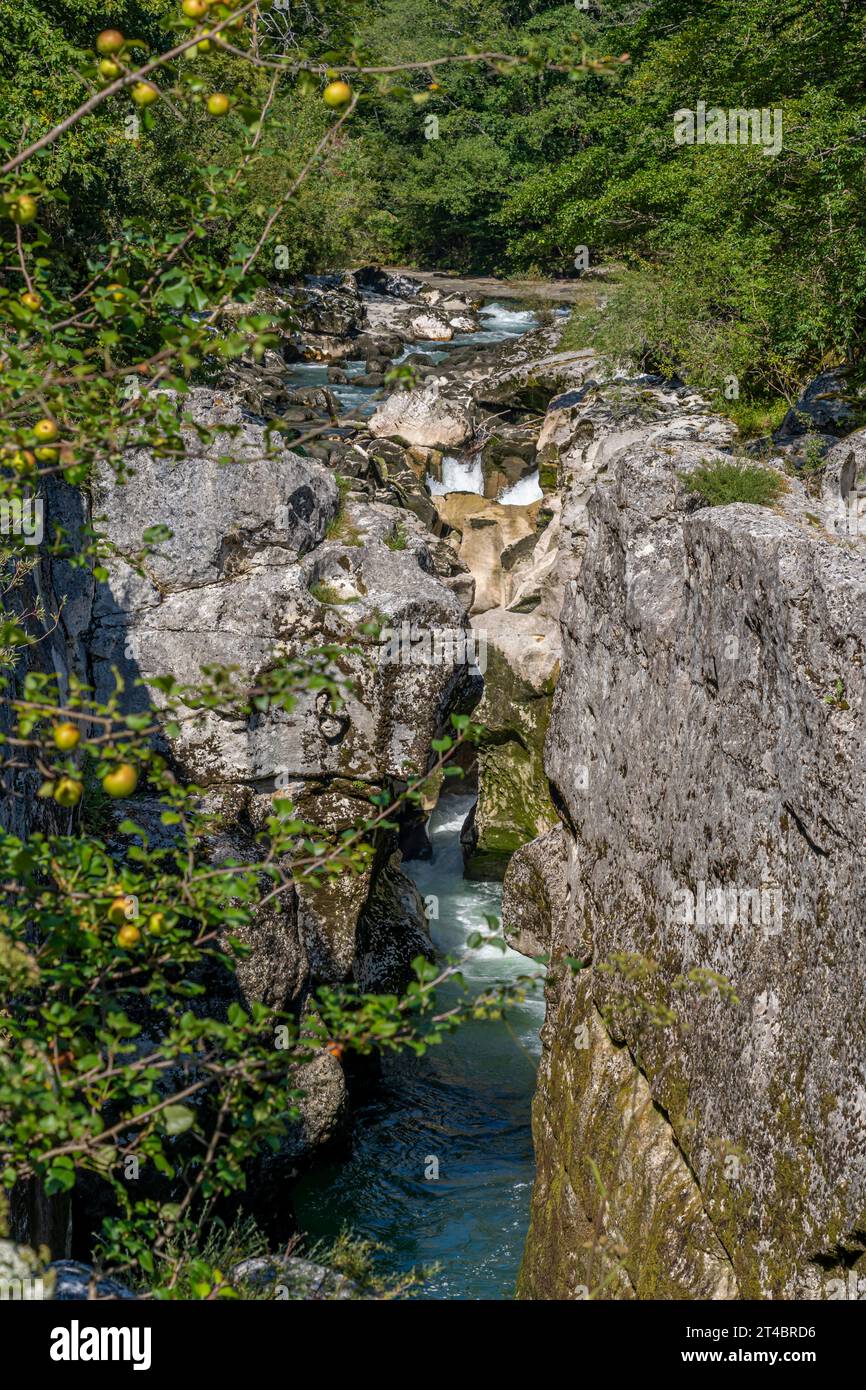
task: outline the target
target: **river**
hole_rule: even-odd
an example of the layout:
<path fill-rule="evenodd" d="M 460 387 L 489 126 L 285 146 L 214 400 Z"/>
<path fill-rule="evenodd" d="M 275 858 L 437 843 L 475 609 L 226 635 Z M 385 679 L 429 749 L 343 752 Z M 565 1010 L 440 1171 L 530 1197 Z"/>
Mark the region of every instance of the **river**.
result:
<path fill-rule="evenodd" d="M 504 1020 L 467 1023 L 424 1057 L 401 1056 L 384 1059 L 380 1086 L 354 1112 L 351 1154 L 307 1173 L 295 1189 L 294 1206 L 301 1229 L 314 1238 L 332 1238 L 343 1226 L 384 1246 L 379 1262 L 383 1272 L 401 1273 L 419 1265 L 440 1267 L 422 1286 L 418 1296 L 429 1299 L 506 1299 L 512 1297 L 526 1232 L 534 1167 L 530 1115 L 544 1006 L 540 988 L 521 1005 L 511 1008 Z M 437 896 L 439 917 L 430 923 L 434 943 L 444 954 L 460 956 L 473 932 L 486 932 L 485 916 L 498 914 L 502 886 L 465 880 L 458 832 L 473 802 L 470 796 L 445 796 L 430 821 L 433 859 L 405 865 L 424 897 Z M 538 969 L 522 955 L 484 944 L 472 952 L 464 976 L 472 992 Z M 446 985 L 439 993 L 444 1008 L 456 997 L 457 985 Z M 438 1180 L 424 1175 L 435 1170 L 429 1159 L 438 1160 Z"/>
<path fill-rule="evenodd" d="M 313 1240 L 333 1238 L 344 1227 L 383 1246 L 378 1262 L 384 1273 L 399 1274 L 418 1266 L 439 1266 L 420 1288 L 418 1296 L 429 1299 L 509 1299 L 513 1294 L 527 1227 L 534 1168 L 530 1115 L 544 1006 L 540 988 L 523 1005 L 512 1008 L 504 1020 L 466 1024 L 421 1060 L 408 1055 L 383 1059 L 381 1082 L 354 1110 L 350 1153 L 308 1172 L 294 1190 L 294 1210 L 301 1229 Z M 433 859 L 404 865 L 424 897 L 438 897 L 439 918 L 430 922 L 434 944 L 444 955 L 461 955 L 471 934 L 486 931 L 485 917 L 499 915 L 501 885 L 464 880 L 459 834 L 473 798 L 448 794 L 430 819 Z M 444 349 L 431 352 L 429 343 L 413 344 L 406 352 L 422 349 L 440 361 L 454 348 L 478 343 L 479 347 L 522 335 L 538 325 L 538 314 L 518 303 L 495 300 L 481 307 L 478 332 L 458 336 Z M 537 970 L 525 957 L 487 945 L 475 950 L 463 975 L 473 991 Z M 481 466 L 447 459 L 443 473 L 449 490 L 482 492 Z M 350 383 L 331 387 L 343 409 L 370 413 L 377 391 Z M 317 363 L 294 368 L 292 384 L 323 385 L 327 369 Z M 538 474 L 523 480 L 503 501 L 533 501 Z M 457 987 L 447 984 L 439 994 L 444 1008 L 455 998 Z M 348 363 L 349 376 L 364 372 L 364 363 Z"/>

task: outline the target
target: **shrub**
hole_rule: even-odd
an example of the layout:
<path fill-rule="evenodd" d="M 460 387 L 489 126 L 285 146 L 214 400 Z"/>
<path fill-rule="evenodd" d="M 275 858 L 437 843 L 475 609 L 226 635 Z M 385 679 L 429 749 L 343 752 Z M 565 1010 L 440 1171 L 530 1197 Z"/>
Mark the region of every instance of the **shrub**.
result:
<path fill-rule="evenodd" d="M 786 490 L 786 484 L 783 478 L 772 470 L 761 466 L 732 462 L 704 463 L 690 474 L 680 476 L 687 491 L 698 494 L 706 506 L 722 506 L 738 502 L 761 506 L 771 506 Z"/>

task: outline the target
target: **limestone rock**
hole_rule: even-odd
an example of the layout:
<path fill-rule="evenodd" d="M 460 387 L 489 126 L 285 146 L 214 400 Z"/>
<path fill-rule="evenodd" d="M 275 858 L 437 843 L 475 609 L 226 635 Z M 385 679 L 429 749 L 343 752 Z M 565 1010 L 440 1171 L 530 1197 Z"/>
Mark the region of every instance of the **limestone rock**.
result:
<path fill-rule="evenodd" d="M 379 294 L 411 301 L 417 298 L 421 290 L 421 283 L 408 276 L 388 271 L 376 266 L 367 266 L 354 271 L 354 278 L 359 287 Z"/>
<path fill-rule="evenodd" d="M 848 542 L 866 541 L 866 429 L 860 429 L 838 442 L 825 456 L 821 473 L 821 499 L 827 509 L 826 528 Z"/>
<path fill-rule="evenodd" d="M 844 544 L 822 524 L 822 511 L 794 478 L 777 506 L 702 507 L 679 479 L 706 459 L 727 458 L 724 425 L 680 391 L 647 381 L 601 384 L 579 405 L 565 467 L 595 473 L 571 525 L 583 555 L 562 610 L 563 658 L 546 750 L 546 766 L 568 844 L 568 910 L 549 934 L 555 963 L 591 948 L 592 966 L 575 977 L 565 966 L 553 972 L 534 1125 L 539 1167 L 521 1289 L 523 1297 L 575 1297 L 577 1285 L 602 1286 L 606 1297 L 824 1297 L 849 1266 L 866 1273 L 866 1169 L 862 926 L 858 909 L 866 887 L 861 831 L 866 813 L 866 754 L 864 748 L 866 557 L 861 544 Z M 611 1201 L 599 1218 L 597 1190 L 587 1179 L 587 1157 L 596 1160 Z"/>
<path fill-rule="evenodd" d="M 554 625 L 529 614 L 513 614 L 497 607 L 473 618 L 476 646 L 484 662 L 485 685 L 483 697 L 474 716 L 486 731 L 478 746 L 479 796 L 464 834 L 465 873 L 472 879 L 502 879 L 512 854 L 528 841 L 556 825 L 556 814 L 550 798 L 542 760 L 559 660 L 559 639 Z"/>
<path fill-rule="evenodd" d="M 293 293 L 291 301 L 296 324 L 301 333 L 342 339 L 361 327 L 364 317 L 364 310 L 360 295 L 354 287 L 346 283 L 332 286 L 306 285 Z"/>
<path fill-rule="evenodd" d="M 437 315 L 428 313 L 415 315 L 410 321 L 409 325 L 412 337 L 417 340 L 448 341 L 454 336 L 454 329 L 448 320 Z"/>
<path fill-rule="evenodd" d="M 297 351 L 302 361 L 334 363 L 353 359 L 356 353 L 354 338 L 332 335 L 307 332 L 297 342 Z"/>
<path fill-rule="evenodd" d="M 559 349 L 560 327 L 540 329 L 501 346 L 493 352 L 491 365 L 473 372 L 473 393 L 478 403 L 490 407 L 505 405 L 544 412 L 553 397 L 567 390 L 578 388 L 597 365 L 595 353 L 585 349 L 575 351 Z"/>
<path fill-rule="evenodd" d="M 397 436 L 411 446 L 454 450 L 467 441 L 473 433 L 473 415 L 470 405 L 464 400 L 444 394 L 437 382 L 430 382 L 422 388 L 394 393 L 377 409 L 367 424 L 371 432 L 376 437 Z"/>
<path fill-rule="evenodd" d="M 836 367 L 820 373 L 805 389 L 794 407 L 787 413 L 775 438 L 777 442 L 812 431 L 834 435 L 846 435 L 862 418 L 864 403 L 862 393 L 851 389 L 845 367 Z"/>
<path fill-rule="evenodd" d="M 5 1239 L 0 1239 L 0 1300 L 39 1301 L 53 1296 L 56 1275 L 50 1266 L 46 1268 L 45 1260 L 47 1256 L 44 1251 L 40 1253 L 28 1246 Z"/>
<path fill-rule="evenodd" d="M 290 1086 L 304 1093 L 296 1103 L 300 1112 L 299 1118 L 289 1124 L 287 1133 L 282 1137 L 278 1154 L 262 1161 L 262 1182 L 278 1184 L 293 1164 L 324 1148 L 341 1134 L 346 1123 L 348 1096 L 345 1075 L 338 1059 L 326 1050 L 321 1050 L 309 1061 L 295 1066 L 287 1082 Z"/>
<path fill-rule="evenodd" d="M 330 471 L 267 440 L 236 397 L 225 391 L 197 388 L 176 403 L 179 412 L 226 428 L 211 447 L 198 444 L 179 466 L 141 450 L 127 460 L 135 476 L 123 487 L 108 476 L 95 480 L 94 510 L 121 553 L 107 562 L 108 580 L 69 595 L 70 651 L 86 646 L 81 672 L 102 699 L 114 690 L 113 666 L 121 671 L 130 707 L 161 699 L 154 680 L 165 673 L 194 686 L 204 666 L 232 664 L 249 681 L 276 662 L 331 643 L 349 650 L 338 673 L 347 682 L 345 699 L 332 705 L 324 691 L 306 690 L 290 714 L 276 708 L 254 716 L 206 711 L 160 743 L 181 776 L 201 786 L 220 819 L 210 849 L 216 862 L 227 854 L 247 859 L 256 852 L 255 833 L 263 827 L 275 794 L 292 799 L 302 817 L 334 836 L 371 814 L 370 794 L 424 770 L 450 713 L 472 700 L 475 680 L 464 651 L 431 663 L 387 659 L 373 628 L 462 634 L 471 579 L 452 547 L 434 538 L 410 508 L 417 505 L 435 525 L 436 512 L 403 447 L 370 438 L 377 454 L 390 460 L 382 478 L 375 460 L 353 443 L 359 466 L 385 494 L 389 505 L 354 494 L 343 500 Z M 395 990 L 405 984 L 413 958 L 429 949 L 416 894 L 392 860 L 398 836 L 389 830 L 376 836 L 374 859 L 367 872 L 275 899 L 245 933 L 252 948 L 235 981 L 242 998 L 298 1009 L 317 984 L 356 980 Z M 346 1093 L 339 1060 L 328 1056 L 312 1064 L 305 1112 L 281 1161 L 332 1138 L 342 1122 Z M 143 531 L 161 525 L 173 532 L 138 565 Z M 148 823 L 147 790 L 142 788 L 133 813 Z"/>
<path fill-rule="evenodd" d="M 55 1301 L 137 1301 L 139 1296 L 119 1281 L 99 1274 L 92 1266 L 73 1260 L 55 1261 L 50 1267 L 56 1279 L 52 1296 Z"/>
<path fill-rule="evenodd" d="M 415 884 L 400 869 L 400 855 L 396 852 L 375 878 L 374 886 L 364 907 L 359 924 L 354 971 L 356 981 L 362 989 L 376 993 L 401 992 L 412 975 L 411 963 L 418 955 L 432 960 L 433 950 L 423 904 Z M 398 922 L 402 925 L 398 932 L 393 929 Z"/>
<path fill-rule="evenodd" d="M 266 1256 L 247 1258 L 233 1266 L 228 1273 L 228 1280 L 242 1292 L 251 1291 L 258 1297 L 266 1295 L 277 1301 L 339 1301 L 357 1298 L 362 1296 L 356 1284 L 344 1276 L 316 1262 L 294 1256 Z"/>
<path fill-rule="evenodd" d="M 539 1165 L 526 1250 L 517 1296 L 538 1299 L 732 1299 L 739 1293 L 731 1263 L 704 1210 L 700 1191 L 677 1145 L 673 1132 L 653 1103 L 652 1092 L 625 1048 L 615 1044 L 595 1011 L 586 1002 L 586 989 L 571 980 L 557 994 L 556 1011 L 547 1026 L 568 1044 L 544 1059 L 539 1085 L 556 1098 L 556 1114 L 564 1129 L 564 1153 L 559 1152 L 559 1133 L 550 1128 L 545 1113 L 535 1119 L 534 1129 Z M 598 1180 L 587 1159 L 596 1165 Z"/>
<path fill-rule="evenodd" d="M 510 947 L 525 955 L 535 957 L 546 954 L 550 948 L 553 935 L 559 933 L 567 908 L 566 856 L 568 849 L 562 827 L 557 823 L 551 830 L 518 848 L 510 861 L 504 878 L 502 916 L 507 925 L 506 934 Z"/>
<path fill-rule="evenodd" d="M 201 388 L 177 399 L 178 415 L 227 427 L 205 451 L 196 448 L 191 430 L 184 431 L 192 451 L 178 462 L 135 450 L 129 457 L 130 482 L 120 486 L 109 472 L 94 481 L 93 514 L 108 518 L 112 540 L 121 552 L 134 556 L 141 551 L 144 530 L 162 524 L 174 533 L 162 544 L 146 568 L 163 592 L 218 583 L 249 566 L 252 554 L 268 547 L 279 547 L 295 560 L 322 540 L 339 507 L 339 492 L 332 476 L 276 443 L 269 452 L 261 427 L 246 421 L 236 399 L 219 391 Z M 228 465 L 219 461 L 224 454 L 233 459 Z"/>
<path fill-rule="evenodd" d="M 472 611 L 475 615 L 506 604 L 511 596 L 508 573 L 504 558 L 511 547 L 524 543 L 531 549 L 536 533 L 535 523 L 538 510 L 538 503 L 521 506 L 505 505 L 487 500 L 473 493 L 449 493 L 435 498 L 435 506 L 440 518 L 447 526 L 460 533 L 459 558 L 475 579 L 475 598 Z"/>

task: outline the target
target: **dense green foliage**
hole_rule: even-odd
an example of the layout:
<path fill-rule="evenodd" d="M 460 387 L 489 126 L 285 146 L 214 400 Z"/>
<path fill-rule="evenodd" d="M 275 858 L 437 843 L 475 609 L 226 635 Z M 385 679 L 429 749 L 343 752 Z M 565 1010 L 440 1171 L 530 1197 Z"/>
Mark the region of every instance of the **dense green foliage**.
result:
<path fill-rule="evenodd" d="M 602 5 L 598 17 L 543 1 L 531 5 L 484 5 L 476 14 L 478 40 L 520 51 L 578 33 L 599 53 L 631 56 L 612 76 L 571 76 L 522 68 L 494 79 L 446 68 L 427 108 L 440 114 L 439 140 L 425 140 L 420 116 L 395 107 L 366 138 L 377 141 L 389 185 L 396 243 L 405 256 L 464 269 L 570 273 L 576 247 L 587 246 L 592 263 L 619 261 L 630 268 L 602 325 L 576 324 L 575 342 L 599 327 L 601 346 L 717 390 L 732 372 L 750 396 L 789 395 L 823 360 L 859 359 L 866 307 L 866 94 L 866 48 L 859 6 L 846 0 L 656 0 Z M 709 107 L 781 110 L 782 150 L 769 158 L 758 145 L 675 144 L 673 113 L 703 101 Z M 449 40 L 440 5 L 393 0 L 378 12 L 374 34 L 403 32 L 406 45 L 439 53 Z M 465 20 L 471 7 L 453 3 L 445 11 Z"/>
<path fill-rule="evenodd" d="M 372 258 L 487 272 L 572 274 L 576 247 L 587 246 L 591 264 L 617 262 L 628 268 L 603 324 L 579 323 L 576 335 L 718 391 L 731 373 L 749 397 L 788 396 L 824 360 L 858 360 L 866 307 L 866 232 L 861 212 L 866 192 L 866 51 L 858 5 L 848 0 L 625 0 L 590 8 L 541 0 L 360 0 L 345 5 L 285 6 L 258 18 L 263 38 L 292 59 L 336 47 L 338 34 L 350 34 L 357 58 L 376 65 L 420 62 L 471 49 L 524 56 L 525 63 L 458 64 L 377 76 L 366 81 L 356 113 L 326 167 L 314 171 L 276 228 L 288 274 Z M 117 113 L 98 114 L 52 154 L 43 173 L 73 196 L 71 255 L 92 230 L 139 209 L 153 222 L 168 218 L 188 167 L 231 160 L 245 136 L 237 114 L 215 129 L 200 112 L 161 112 L 135 149 L 119 134 Z M 82 91 L 74 51 L 85 43 L 93 5 L 26 1 L 15 9 L 4 61 L 12 98 L 0 118 L 0 138 L 18 139 L 25 118 L 36 132 Z M 274 152 L 250 175 L 251 196 L 267 203 L 274 184 L 299 168 L 329 119 L 314 79 L 275 90 L 269 117 Z M 705 105 L 782 111 L 782 149 L 769 158 L 758 144 L 675 144 L 673 112 Z M 168 27 L 173 8 L 166 0 L 117 5 L 115 17 L 149 38 Z M 259 105 L 267 98 L 271 73 L 261 68 L 247 71 L 235 94 Z M 561 72 L 563 52 L 612 57 L 603 70 Z M 247 229 L 255 202 L 248 202 L 237 225 Z"/>

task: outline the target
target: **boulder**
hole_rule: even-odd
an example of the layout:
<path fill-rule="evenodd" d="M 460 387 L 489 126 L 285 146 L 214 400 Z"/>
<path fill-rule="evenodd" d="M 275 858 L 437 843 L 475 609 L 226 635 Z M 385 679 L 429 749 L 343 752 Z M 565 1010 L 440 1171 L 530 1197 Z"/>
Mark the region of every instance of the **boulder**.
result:
<path fill-rule="evenodd" d="M 409 326 L 413 339 L 420 340 L 450 341 L 454 334 L 454 327 L 443 317 L 429 313 L 414 315 L 409 322 Z"/>
<path fill-rule="evenodd" d="M 373 291 L 378 294 L 411 301 L 419 296 L 422 284 L 408 276 L 388 271 L 378 266 L 367 266 L 355 271 L 354 280 L 361 289 Z"/>
<path fill-rule="evenodd" d="M 355 979 L 362 989 L 376 993 L 400 992 L 411 975 L 411 962 L 419 956 L 432 959 L 434 954 L 422 900 L 414 883 L 400 869 L 400 854 L 396 851 L 377 875 L 360 920 L 354 967 Z M 394 931 L 394 922 L 403 924 L 399 934 Z"/>
<path fill-rule="evenodd" d="M 532 958 L 544 955 L 548 952 L 553 935 L 560 930 L 567 907 L 567 873 L 566 858 L 568 847 L 562 827 L 557 823 L 551 830 L 518 848 L 510 860 L 503 882 L 503 920 L 508 922 L 507 939 L 512 949 Z"/>
<path fill-rule="evenodd" d="M 266 1255 L 246 1259 L 234 1265 L 228 1273 L 228 1279 L 242 1294 L 251 1292 L 256 1297 L 268 1296 L 277 1301 L 341 1301 L 363 1297 L 356 1283 L 316 1262 L 294 1256 L 274 1256 Z"/>
<path fill-rule="evenodd" d="M 406 344 L 405 337 L 402 333 L 383 331 L 376 332 L 364 331 L 352 342 L 352 359 L 366 362 L 367 360 L 384 358 L 392 360 L 403 352 Z M 365 310 L 369 319 L 371 305 L 366 305 Z"/>
<path fill-rule="evenodd" d="M 55 1279 L 52 1297 L 54 1301 L 137 1301 L 139 1296 L 118 1280 L 102 1275 L 90 1265 L 71 1260 L 61 1260 L 53 1263 L 50 1267 Z"/>
<path fill-rule="evenodd" d="M 276 1151 L 262 1154 L 253 1167 L 254 1185 L 260 1200 L 283 1187 L 295 1175 L 298 1163 L 303 1163 L 311 1155 L 326 1148 L 344 1135 L 348 1116 L 348 1092 L 345 1074 L 338 1058 L 326 1050 L 318 1050 L 310 1060 L 293 1066 L 287 1077 L 287 1086 L 301 1095 L 292 1102 L 300 1114 L 287 1124 Z M 306 1010 L 313 1012 L 309 1002 Z"/>
<path fill-rule="evenodd" d="M 423 481 L 424 474 L 408 451 L 393 440 L 373 440 L 365 445 L 365 451 L 370 462 L 371 474 L 379 483 L 377 497 L 409 511 L 431 530 L 437 527 L 438 515 Z"/>
<path fill-rule="evenodd" d="M 290 402 L 290 393 L 285 383 L 285 364 L 278 370 L 266 370 L 241 363 L 229 364 L 226 373 L 226 388 L 254 414 L 269 420 L 284 413 Z"/>
<path fill-rule="evenodd" d="M 560 350 L 561 324 L 532 331 L 515 340 L 505 341 L 492 348 L 486 362 L 473 369 L 469 374 L 473 395 L 478 404 L 493 408 L 505 406 L 543 413 L 554 397 L 570 390 L 579 388 L 598 366 L 596 355 L 590 350 Z"/>
<path fill-rule="evenodd" d="M 866 429 L 861 429 L 841 440 L 825 455 L 820 477 L 821 498 L 827 510 L 827 528 L 849 542 L 866 540 Z"/>
<path fill-rule="evenodd" d="M 306 285 L 295 290 L 291 296 L 291 305 L 297 328 L 302 336 L 311 335 L 329 338 L 345 338 L 360 329 L 364 319 L 364 307 L 359 293 L 344 283 L 338 287 Z"/>
<path fill-rule="evenodd" d="M 93 514 L 109 517 L 112 541 L 121 553 L 131 558 L 141 551 L 144 530 L 167 523 L 174 534 L 162 544 L 147 565 L 148 574 L 164 593 L 218 583 L 247 566 L 255 553 L 275 545 L 296 560 L 322 541 L 339 508 L 339 491 L 332 476 L 289 451 L 276 436 L 269 443 L 261 428 L 245 420 L 236 397 L 214 390 L 200 388 L 177 400 L 178 416 L 226 427 L 206 450 L 200 450 L 192 427 L 183 431 L 191 452 L 180 461 L 152 456 L 145 451 L 132 451 L 128 457 L 129 486 L 119 486 L 109 470 L 96 479 L 93 489 Z M 218 462 L 224 454 L 232 458 L 230 465 Z"/>
<path fill-rule="evenodd" d="M 378 437 L 398 437 L 409 445 L 448 450 L 456 449 L 471 437 L 474 427 L 474 418 L 471 405 L 456 393 L 444 394 L 437 382 L 430 382 L 422 388 L 392 393 L 378 408 L 368 422 L 369 432 Z"/>
<path fill-rule="evenodd" d="M 503 555 L 503 566 L 509 573 L 509 592 L 506 607 L 511 614 L 533 613 L 538 621 L 545 618 L 549 624 L 557 621 L 562 599 L 564 577 L 561 550 L 561 504 L 558 498 L 552 498 L 537 514 L 537 524 L 547 521 L 531 548 L 524 553 L 513 552 Z"/>
<path fill-rule="evenodd" d="M 812 432 L 837 436 L 849 433 L 856 424 L 861 423 L 866 403 L 866 395 L 849 384 L 848 373 L 844 367 L 836 367 L 820 373 L 805 389 L 794 407 L 787 413 L 774 437 L 776 443 L 785 442 L 797 436 Z"/>
<path fill-rule="evenodd" d="M 305 333 L 303 338 L 297 338 L 297 349 L 300 360 L 331 363 L 355 359 L 356 354 L 355 341 L 350 337 L 339 337 L 323 334 Z"/>

